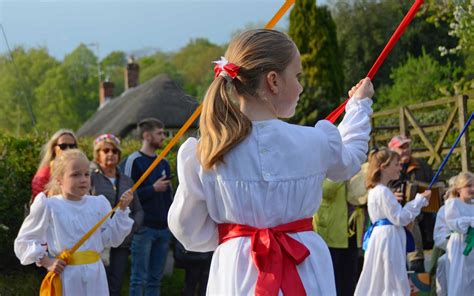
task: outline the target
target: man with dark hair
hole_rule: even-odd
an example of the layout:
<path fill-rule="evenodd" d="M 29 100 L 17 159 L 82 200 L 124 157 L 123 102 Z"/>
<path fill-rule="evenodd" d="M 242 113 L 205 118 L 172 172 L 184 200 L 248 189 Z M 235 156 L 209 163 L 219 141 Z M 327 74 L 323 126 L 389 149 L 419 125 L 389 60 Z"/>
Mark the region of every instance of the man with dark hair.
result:
<path fill-rule="evenodd" d="M 411 182 L 420 181 L 426 183 L 430 183 L 433 176 L 433 172 L 430 166 L 422 160 L 416 158 L 411 155 L 411 140 L 401 134 L 392 138 L 388 144 L 389 149 L 399 154 L 402 168 L 399 179 L 388 184 L 395 192 L 395 194 L 400 201 L 405 201 L 413 198 L 409 196 L 405 196 L 406 190 L 407 182 Z M 412 232 L 415 243 L 415 252 L 408 253 L 409 269 L 416 272 L 424 272 L 424 246 L 430 248 L 433 244 L 433 237 L 434 219 L 430 213 L 421 213 L 414 222 Z"/>
<path fill-rule="evenodd" d="M 130 285 L 130 295 L 160 295 L 161 281 L 168 251 L 171 234 L 168 228 L 167 219 L 168 212 L 172 202 L 170 179 L 171 173 L 168 161 L 163 159 L 153 170 L 136 191 L 144 211 L 144 220 L 143 224 L 133 237 L 131 248 L 132 262 Z M 122 169 L 125 175 L 129 176 L 136 182 L 150 166 L 157 157 L 155 151 L 161 147 L 166 138 L 163 122 L 153 118 L 148 118 L 138 123 L 138 132 L 142 142 L 142 146 L 140 150 L 133 153 L 122 163 Z"/>

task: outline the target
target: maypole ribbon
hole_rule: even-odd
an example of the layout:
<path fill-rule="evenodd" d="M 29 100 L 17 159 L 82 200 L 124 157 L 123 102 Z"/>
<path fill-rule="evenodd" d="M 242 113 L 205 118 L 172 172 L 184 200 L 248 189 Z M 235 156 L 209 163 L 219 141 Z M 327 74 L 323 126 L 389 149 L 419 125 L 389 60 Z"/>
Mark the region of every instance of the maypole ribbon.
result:
<path fill-rule="evenodd" d="M 437 180 L 444 166 L 454 150 L 463 135 L 467 129 L 474 116 L 474 111 L 470 116 L 457 138 L 451 147 L 450 150 L 443 160 L 435 175 L 429 185 L 428 189 L 431 189 L 434 184 Z"/>
<path fill-rule="evenodd" d="M 131 189 L 132 192 L 136 191 L 137 189 L 159 163 L 168 153 L 182 136 L 189 128 L 194 121 L 198 118 L 202 110 L 202 104 L 197 108 L 186 122 L 157 157 L 154 161 L 134 185 Z M 62 288 L 59 274 L 49 271 L 43 280 L 40 290 L 40 296 L 62 296 Z M 116 206 L 81 238 L 71 249 L 63 251 L 57 258 L 68 262 L 76 251 L 120 206 L 120 201 Z M 295 0 L 287 0 L 268 23 L 266 24 L 265 29 L 272 29 L 275 25 L 293 4 L 294 4 Z"/>
<path fill-rule="evenodd" d="M 372 67 L 366 76 L 372 80 L 385 59 L 388 55 L 407 27 L 414 17 L 416 13 L 419 9 L 423 3 L 423 0 L 416 0 L 397 28 L 392 36 L 381 53 Z M 325 119 L 333 123 L 334 123 L 344 111 L 349 98 L 347 100 L 329 114 Z"/>

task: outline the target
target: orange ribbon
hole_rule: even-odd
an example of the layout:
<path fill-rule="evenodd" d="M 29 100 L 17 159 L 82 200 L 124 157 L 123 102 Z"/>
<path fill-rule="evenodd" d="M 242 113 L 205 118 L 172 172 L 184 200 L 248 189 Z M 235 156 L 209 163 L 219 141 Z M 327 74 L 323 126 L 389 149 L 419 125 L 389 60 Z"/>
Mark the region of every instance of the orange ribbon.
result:
<path fill-rule="evenodd" d="M 260 229 L 245 225 L 233 224 L 219 224 L 218 227 L 220 244 L 237 237 L 247 236 L 251 236 L 251 252 L 254 263 L 258 270 L 258 274 L 255 291 L 255 295 L 260 296 L 271 296 L 278 295 L 280 288 L 284 295 L 293 296 L 307 295 L 297 270 L 296 265 L 300 264 L 311 253 L 303 244 L 289 236 L 287 233 L 291 233 L 308 231 L 312 231 L 312 218 L 308 218 L 281 225 L 272 228 Z"/>

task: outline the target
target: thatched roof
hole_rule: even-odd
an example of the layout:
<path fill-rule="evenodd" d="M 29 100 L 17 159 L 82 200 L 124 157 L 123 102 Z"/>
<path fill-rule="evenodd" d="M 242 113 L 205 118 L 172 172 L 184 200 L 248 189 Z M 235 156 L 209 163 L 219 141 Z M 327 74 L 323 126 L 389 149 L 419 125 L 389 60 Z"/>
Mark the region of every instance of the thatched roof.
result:
<path fill-rule="evenodd" d="M 97 136 L 104 133 L 112 133 L 121 137 L 125 137 L 136 128 L 137 123 L 143 119 L 151 117 L 156 118 L 164 122 L 166 128 L 180 128 L 192 114 L 199 104 L 196 99 L 184 93 L 168 76 L 163 74 L 155 77 L 144 84 L 138 86 L 127 91 L 119 97 L 112 99 L 95 113 L 77 132 L 77 136 Z M 197 127 L 197 120 L 193 123 L 193 127 Z"/>

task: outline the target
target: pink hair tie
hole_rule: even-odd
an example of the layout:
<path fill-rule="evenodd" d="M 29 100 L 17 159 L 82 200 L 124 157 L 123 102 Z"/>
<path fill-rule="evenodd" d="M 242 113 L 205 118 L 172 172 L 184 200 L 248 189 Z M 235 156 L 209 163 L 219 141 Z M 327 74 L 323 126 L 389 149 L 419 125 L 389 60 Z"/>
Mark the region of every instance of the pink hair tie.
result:
<path fill-rule="evenodd" d="M 226 57 L 220 57 L 222 58 L 218 61 L 214 61 L 212 62 L 216 64 L 214 68 L 215 75 L 214 78 L 216 78 L 220 75 L 227 79 L 229 81 L 237 76 L 239 71 L 240 67 L 232 63 L 230 63 L 224 58 Z M 230 79 L 226 78 L 228 77 L 232 78 Z"/>

